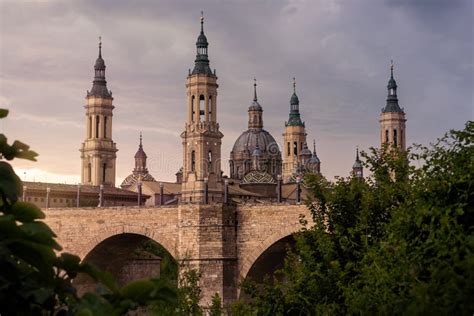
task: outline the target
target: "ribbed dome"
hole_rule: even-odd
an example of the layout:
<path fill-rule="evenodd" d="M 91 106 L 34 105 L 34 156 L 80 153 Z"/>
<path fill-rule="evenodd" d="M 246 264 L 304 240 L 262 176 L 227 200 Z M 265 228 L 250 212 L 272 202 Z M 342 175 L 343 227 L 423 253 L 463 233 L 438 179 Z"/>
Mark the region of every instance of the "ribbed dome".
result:
<path fill-rule="evenodd" d="M 280 151 L 277 143 L 273 137 L 270 133 L 263 129 L 252 129 L 244 132 L 239 136 L 235 143 L 233 147 L 233 151 L 234 155 L 238 153 L 246 153 L 250 156 L 254 151 L 257 147 L 257 142 L 260 151 L 272 155 L 280 155 Z"/>

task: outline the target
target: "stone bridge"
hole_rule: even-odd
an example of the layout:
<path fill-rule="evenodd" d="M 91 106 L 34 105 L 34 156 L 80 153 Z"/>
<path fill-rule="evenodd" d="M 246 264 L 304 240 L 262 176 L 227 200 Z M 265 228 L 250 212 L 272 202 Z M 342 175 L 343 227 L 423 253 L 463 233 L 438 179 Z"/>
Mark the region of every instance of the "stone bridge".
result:
<path fill-rule="evenodd" d="M 305 205 L 273 204 L 253 204 L 233 206 L 218 204 L 203 205 L 184 204 L 176 206 L 162 207 L 63 208 L 46 209 L 46 221 L 57 235 L 64 251 L 79 255 L 82 260 L 93 257 L 104 265 L 110 267 L 109 271 L 120 269 L 131 252 L 146 240 L 151 239 L 165 248 L 178 262 L 185 263 L 201 272 L 200 284 L 203 296 L 202 305 L 209 305 L 212 295 L 219 293 L 225 303 L 230 303 L 239 297 L 238 284 L 241 279 L 251 276 L 257 280 L 282 265 L 285 249 L 285 242 L 292 242 L 291 235 L 301 228 L 300 215 L 305 215 L 308 220 L 311 216 Z"/>

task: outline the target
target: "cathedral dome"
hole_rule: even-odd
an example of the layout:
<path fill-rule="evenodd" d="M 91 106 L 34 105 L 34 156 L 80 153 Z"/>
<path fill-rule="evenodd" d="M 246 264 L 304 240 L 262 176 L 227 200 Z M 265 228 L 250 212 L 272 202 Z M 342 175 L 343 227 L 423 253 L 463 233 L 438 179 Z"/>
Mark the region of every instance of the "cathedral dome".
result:
<path fill-rule="evenodd" d="M 263 129 L 249 129 L 241 134 L 236 141 L 233 147 L 232 151 L 234 155 L 239 155 L 250 156 L 257 148 L 257 143 L 260 152 L 274 156 L 280 156 L 280 151 L 277 143 L 272 135 L 267 131 Z"/>

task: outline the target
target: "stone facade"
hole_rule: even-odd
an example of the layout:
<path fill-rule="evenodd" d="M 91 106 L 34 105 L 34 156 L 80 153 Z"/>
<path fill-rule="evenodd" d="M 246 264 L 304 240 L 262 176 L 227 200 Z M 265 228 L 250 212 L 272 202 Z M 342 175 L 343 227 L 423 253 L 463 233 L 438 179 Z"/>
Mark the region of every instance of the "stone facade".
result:
<path fill-rule="evenodd" d="M 81 155 L 81 183 L 96 186 L 101 184 L 115 186 L 116 166 L 116 152 L 118 151 L 115 144 L 112 139 L 112 124 L 113 98 L 111 92 L 107 89 L 105 77 L 105 64 L 101 54 L 101 42 L 99 45 L 99 56 L 94 67 L 95 71 L 95 75 L 91 91 L 87 91 L 86 104 L 86 138 L 80 149 Z"/>
<path fill-rule="evenodd" d="M 45 210 L 47 223 L 58 236 L 58 242 L 64 247 L 63 251 L 78 254 L 82 259 L 89 258 L 97 249 L 100 243 L 109 240 L 108 249 L 123 249 L 116 256 L 121 257 L 131 249 L 125 244 L 119 244 L 126 239 L 117 237 L 128 235 L 146 237 L 160 244 L 177 260 L 186 267 L 196 268 L 201 274 L 200 285 L 202 289 L 202 306 L 210 305 L 212 295 L 219 293 L 226 305 L 239 297 L 237 286 L 240 280 L 246 277 L 255 261 L 270 247 L 280 240 L 298 231 L 301 227 L 299 220 L 301 215 L 305 215 L 309 220 L 310 216 L 308 209 L 303 205 L 277 204 L 267 204 L 244 204 L 235 206 L 219 204 L 201 205 L 184 205 L 155 208 L 140 207 L 104 208 L 73 208 Z M 120 265 L 121 260 L 115 260 L 114 254 L 109 251 L 106 259 L 108 264 Z M 116 271 L 130 270 L 129 261 L 124 261 L 121 267 L 115 267 Z"/>

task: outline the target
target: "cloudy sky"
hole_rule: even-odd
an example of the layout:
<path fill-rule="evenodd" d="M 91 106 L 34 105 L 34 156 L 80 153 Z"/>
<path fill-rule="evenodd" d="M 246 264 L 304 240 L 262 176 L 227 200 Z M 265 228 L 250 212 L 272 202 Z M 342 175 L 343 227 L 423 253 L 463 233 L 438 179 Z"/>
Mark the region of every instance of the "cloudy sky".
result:
<path fill-rule="evenodd" d="M 14 166 L 22 178 L 28 180 L 75 183 L 79 181 L 80 163 L 79 147 L 85 136 L 85 91 L 91 88 L 98 36 L 102 36 L 107 81 L 115 99 L 113 138 L 119 149 L 117 161 L 117 184 L 131 172 L 140 130 L 144 135 L 144 146 L 149 158 L 149 170 L 158 180 L 173 180 L 182 158 L 180 134 L 185 126 L 185 78 L 194 61 L 200 11 L 204 11 L 211 67 L 216 69 L 219 78 L 218 121 L 224 134 L 222 156 L 227 159 L 233 143 L 247 125 L 247 110 L 252 98 L 253 78 L 257 77 L 259 100 L 264 109 L 264 126 L 280 142 L 289 110 L 292 76 L 296 77 L 301 112 L 307 128 L 309 140 L 316 139 L 318 154 L 322 161 L 322 171 L 326 176 L 347 175 L 354 160 L 355 146 L 365 149 L 379 145 L 379 113 L 385 102 L 390 60 L 394 60 L 400 103 L 407 113 L 407 142 L 428 144 L 451 128 L 461 129 L 467 120 L 474 119 L 473 82 L 473 1 L 441 0 L 344 0 L 205 1 L 107 0 L 0 0 L 0 105 L 11 110 L 10 118 L 0 121 L 0 133 L 5 133 L 11 141 L 19 138 L 41 154 L 37 162 L 15 161 Z M 229 169 L 224 161 L 225 173 Z"/>

